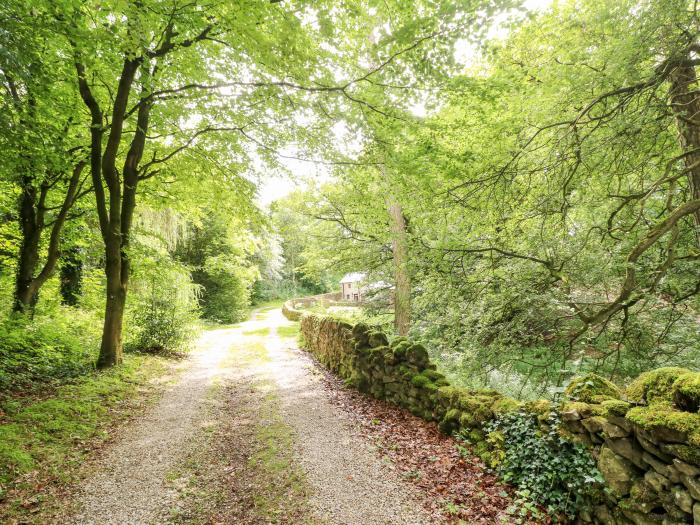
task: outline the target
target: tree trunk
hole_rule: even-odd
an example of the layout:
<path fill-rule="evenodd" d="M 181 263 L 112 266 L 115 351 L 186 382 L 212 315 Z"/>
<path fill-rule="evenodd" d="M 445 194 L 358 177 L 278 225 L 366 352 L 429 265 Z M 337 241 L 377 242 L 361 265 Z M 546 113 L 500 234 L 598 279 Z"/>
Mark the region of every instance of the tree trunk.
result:
<path fill-rule="evenodd" d="M 85 165 L 85 161 L 80 161 L 75 166 L 68 183 L 62 204 L 58 212 L 53 218 L 45 260 L 40 271 L 36 273 L 40 260 L 39 251 L 45 227 L 46 200 L 51 187 L 56 181 L 49 183 L 47 179 L 40 185 L 38 194 L 30 177 L 24 177 L 19 205 L 20 228 L 22 236 L 16 280 L 14 310 L 22 312 L 31 312 L 37 301 L 40 288 L 53 274 L 60 255 L 60 243 L 63 230 L 69 212 L 78 197 L 78 191 L 80 187 L 81 173 Z M 58 174 L 59 179 L 64 175 Z"/>
<path fill-rule="evenodd" d="M 41 226 L 37 221 L 36 207 L 37 193 L 31 182 L 25 180 L 19 203 L 19 210 L 20 228 L 22 236 L 15 282 L 14 311 L 30 313 L 36 303 L 36 291 L 33 281 L 39 258 L 39 249 L 41 234 Z"/>
<path fill-rule="evenodd" d="M 120 364 L 122 360 L 122 330 L 127 288 L 122 281 L 122 261 L 119 253 L 120 249 L 117 237 L 116 258 L 114 254 L 115 248 L 114 243 L 116 239 L 111 239 L 106 248 L 107 254 L 105 266 L 105 271 L 107 282 L 105 312 L 100 352 L 97 364 L 97 368 L 105 368 Z"/>
<path fill-rule="evenodd" d="M 130 233 L 136 204 L 136 195 L 139 179 L 138 166 L 143 154 L 151 107 L 145 87 L 142 88 L 142 97 L 137 115 L 136 129 L 123 165 L 121 180 L 115 165 L 122 132 L 123 116 L 129 97 L 129 91 L 141 60 L 125 62 L 113 111 L 113 119 L 107 146 L 102 161 L 102 172 L 107 182 L 109 197 L 109 203 L 106 227 L 102 228 L 106 256 L 105 269 L 107 280 L 107 294 L 104 325 L 100 353 L 97 366 L 101 368 L 117 365 L 122 362 L 122 328 L 130 271 L 130 263 L 128 253 Z M 98 206 L 105 206 L 104 201 L 98 202 Z"/>
<path fill-rule="evenodd" d="M 411 283 L 408 265 L 408 248 L 406 224 L 401 205 L 393 198 L 388 199 L 388 208 L 392 238 L 393 259 L 395 278 L 394 309 L 394 323 L 397 334 L 401 336 L 406 336 L 410 328 L 411 308 Z"/>
<path fill-rule="evenodd" d="M 671 104 L 679 134 L 679 142 L 685 155 L 684 160 L 692 200 L 700 199 L 700 95 L 697 90 L 697 79 L 694 65 L 681 65 L 676 68 L 670 76 L 671 84 Z M 696 231 L 696 242 L 700 247 L 700 209 L 694 213 L 694 220 Z"/>
<path fill-rule="evenodd" d="M 73 247 L 67 250 L 62 254 L 60 272 L 60 292 L 62 300 L 62 304 L 69 306 L 77 306 L 81 292 L 83 263 L 80 254 L 80 248 Z"/>

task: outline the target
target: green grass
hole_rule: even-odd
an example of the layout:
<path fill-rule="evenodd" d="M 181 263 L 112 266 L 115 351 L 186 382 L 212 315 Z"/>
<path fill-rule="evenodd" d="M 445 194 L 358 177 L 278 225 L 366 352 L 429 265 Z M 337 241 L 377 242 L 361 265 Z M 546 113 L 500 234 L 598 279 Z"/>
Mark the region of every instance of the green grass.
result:
<path fill-rule="evenodd" d="M 244 408 L 255 422 L 253 433 L 253 452 L 247 461 L 247 474 L 249 481 L 255 488 L 253 513 L 266 523 L 297 523 L 301 525 L 311 525 L 315 523 L 309 515 L 308 504 L 309 486 L 304 474 L 294 457 L 294 441 L 296 437 L 291 427 L 285 422 L 279 409 L 280 403 L 274 382 L 268 379 L 257 379 L 252 385 L 256 392 L 258 401 L 255 405 Z M 233 350 L 231 367 L 259 366 L 271 361 L 262 342 L 252 344 L 240 345 Z"/>
<path fill-rule="evenodd" d="M 308 499 L 310 488 L 303 472 L 293 456 L 295 435 L 291 427 L 285 423 L 279 411 L 280 401 L 271 382 L 261 380 L 255 387 L 266 392 L 257 411 L 257 426 L 255 430 L 256 451 L 248 458 L 248 468 L 252 471 L 256 490 L 254 511 L 257 517 L 267 522 L 274 523 L 292 517 L 295 523 L 310 525 L 315 523 L 308 513 Z"/>
<path fill-rule="evenodd" d="M 258 329 L 255 330 L 243 331 L 243 335 L 248 336 L 266 336 L 270 334 L 270 329 L 269 327 L 266 327 Z"/>
<path fill-rule="evenodd" d="M 281 519 L 294 517 L 294 522 L 305 525 L 313 525 L 308 513 L 308 502 L 309 486 L 302 470 L 295 460 L 293 451 L 295 436 L 291 427 L 285 423 L 279 409 L 280 403 L 274 383 L 267 379 L 258 379 L 253 384 L 260 396 L 259 404 L 255 408 L 254 451 L 247 461 L 251 479 L 255 486 L 255 504 L 254 511 L 257 517 L 267 522 L 276 522 Z M 244 350 L 235 354 L 239 363 L 245 366 L 257 366 L 271 361 L 262 342 L 251 345 L 246 345 Z"/>
<path fill-rule="evenodd" d="M 298 336 L 300 330 L 298 322 L 291 325 L 278 327 L 277 332 L 280 337 L 287 338 L 294 338 Z"/>
<path fill-rule="evenodd" d="M 285 423 L 279 409 L 280 402 L 274 382 L 263 374 L 245 383 L 243 397 L 236 400 L 235 409 L 241 422 L 230 422 L 230 409 L 223 405 L 212 404 L 205 418 L 212 421 L 212 427 L 201 431 L 207 433 L 205 439 L 197 441 L 198 446 L 184 462 L 168 473 L 167 478 L 180 493 L 181 502 L 173 508 L 168 524 L 176 525 L 192 525 L 210 523 L 212 519 L 227 522 L 226 509 L 232 506 L 245 513 L 245 523 L 293 523 L 299 525 L 315 525 L 309 513 L 308 496 L 310 490 L 303 472 L 295 460 L 293 450 L 295 436 L 292 428 Z M 238 370 L 250 367 L 262 367 L 271 360 L 262 341 L 235 343 L 221 366 Z M 230 380 L 225 377 L 208 392 L 212 401 L 227 395 Z M 232 451 L 247 451 L 237 460 L 242 463 L 231 464 Z M 231 468 L 236 472 L 236 480 L 229 479 Z M 241 394 L 240 384 L 237 391 Z"/>
<path fill-rule="evenodd" d="M 2 418 L 0 428 L 0 501 L 5 499 L 7 491 L 12 488 L 20 495 L 23 489 L 33 490 L 31 483 L 21 476 L 33 470 L 32 484 L 39 480 L 65 482 L 69 480 L 74 470 L 91 451 L 94 446 L 108 437 L 107 428 L 114 422 L 128 415 L 134 408 L 132 401 L 157 387 L 149 380 L 163 373 L 167 366 L 167 360 L 158 357 L 143 355 L 126 355 L 124 365 L 107 371 L 89 373 L 71 383 L 59 387 L 47 398 L 17 397 L 6 398 L 0 406 Z M 19 496 L 15 502 L 12 497 L 0 509 L 0 519 L 4 510 L 11 514 L 19 509 Z"/>

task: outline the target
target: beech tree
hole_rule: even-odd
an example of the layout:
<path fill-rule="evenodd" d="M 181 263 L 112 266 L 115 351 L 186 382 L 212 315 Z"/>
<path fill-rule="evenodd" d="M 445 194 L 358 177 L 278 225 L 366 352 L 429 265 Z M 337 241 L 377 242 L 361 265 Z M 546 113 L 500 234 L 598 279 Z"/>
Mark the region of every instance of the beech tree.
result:
<path fill-rule="evenodd" d="M 0 32 L 0 66 L 4 95 L 1 100 L 2 128 L 0 140 L 7 159 L 1 167 L 18 192 L 14 217 L 18 223 L 20 235 L 14 291 L 14 311 L 31 313 L 41 287 L 55 272 L 60 255 L 62 237 L 66 221 L 70 219 L 76 204 L 91 189 L 84 170 L 86 159 L 82 131 L 74 117 L 78 100 L 73 91 L 63 82 L 66 71 L 64 59 L 52 33 L 35 26 L 32 9 L 23 3 L 10 2 L 0 12 L 3 24 L 9 31 Z"/>

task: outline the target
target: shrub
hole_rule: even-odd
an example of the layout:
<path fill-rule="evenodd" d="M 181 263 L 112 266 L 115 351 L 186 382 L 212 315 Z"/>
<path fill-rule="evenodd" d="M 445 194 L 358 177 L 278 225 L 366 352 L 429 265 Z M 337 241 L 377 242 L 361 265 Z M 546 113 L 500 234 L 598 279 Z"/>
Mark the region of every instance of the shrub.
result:
<path fill-rule="evenodd" d="M 0 321 L 0 392 L 8 393 L 12 391 L 34 389 L 52 382 L 61 381 L 84 374 L 94 368 L 100 324 L 92 316 L 71 308 L 58 308 L 49 316 L 37 316 L 33 321 L 22 315 L 9 315 Z"/>
<path fill-rule="evenodd" d="M 197 319 L 197 287 L 192 282 L 188 271 L 177 264 L 169 267 L 165 266 L 160 272 L 150 271 L 141 280 L 138 292 L 135 296 L 136 303 L 130 318 L 130 335 L 127 347 L 131 350 L 153 353 L 174 353 L 184 350 L 195 334 L 194 326 Z"/>
<path fill-rule="evenodd" d="M 559 421 L 555 413 L 551 414 L 544 427 L 540 428 L 534 416 L 524 411 L 519 411 L 502 415 L 485 425 L 485 431 L 498 436 L 498 442 L 501 447 L 497 469 L 503 480 L 515 486 L 524 503 L 536 503 L 543 506 L 551 517 L 573 519 L 580 510 L 585 510 L 599 493 L 602 487 L 603 479 L 588 451 L 580 444 L 569 442 L 559 434 Z"/>
<path fill-rule="evenodd" d="M 251 298 L 251 288 L 255 273 L 254 269 L 246 266 L 236 257 L 226 254 L 207 258 L 201 271 L 196 273 L 197 282 L 203 286 L 203 294 L 201 300 L 202 313 L 205 318 L 215 321 L 227 323 L 234 323 L 244 320 L 247 316 Z"/>

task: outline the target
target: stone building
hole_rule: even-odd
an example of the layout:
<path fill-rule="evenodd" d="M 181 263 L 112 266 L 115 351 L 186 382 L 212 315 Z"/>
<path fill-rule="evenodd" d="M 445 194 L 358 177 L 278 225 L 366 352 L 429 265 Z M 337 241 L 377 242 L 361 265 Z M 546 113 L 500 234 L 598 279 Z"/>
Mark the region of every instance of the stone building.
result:
<path fill-rule="evenodd" d="M 353 273 L 348 273 L 340 280 L 341 288 L 341 296 L 343 301 L 361 302 L 363 298 L 363 290 L 364 282 L 366 278 L 366 274 L 361 272 L 351 272 Z"/>

